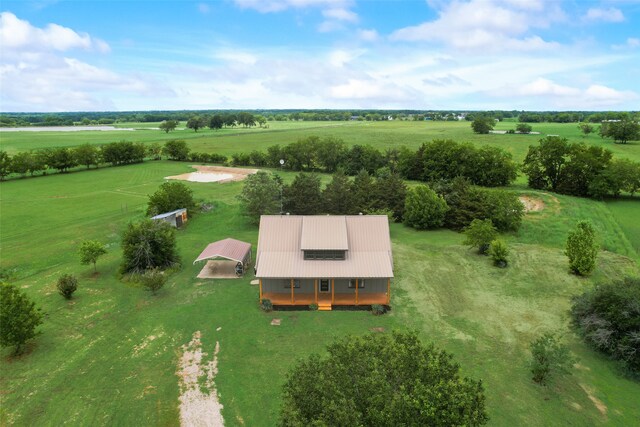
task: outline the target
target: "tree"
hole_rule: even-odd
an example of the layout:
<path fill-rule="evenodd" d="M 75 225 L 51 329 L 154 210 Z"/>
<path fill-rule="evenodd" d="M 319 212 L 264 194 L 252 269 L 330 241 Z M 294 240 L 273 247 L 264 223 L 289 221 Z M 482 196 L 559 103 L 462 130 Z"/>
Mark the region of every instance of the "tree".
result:
<path fill-rule="evenodd" d="M 396 221 L 402 221 L 404 212 L 407 187 L 400 175 L 396 173 L 392 173 L 388 168 L 383 168 L 378 171 L 374 188 L 374 208 L 378 210 L 392 210 Z"/>
<path fill-rule="evenodd" d="M 171 140 L 166 142 L 162 152 L 167 155 L 171 160 L 184 161 L 188 159 L 190 149 L 189 148 L 184 140 Z"/>
<path fill-rule="evenodd" d="M 614 142 L 622 144 L 628 143 L 626 142 L 640 139 L 640 123 L 634 120 L 624 119 L 619 121 L 609 122 L 601 127 L 601 133 L 603 137 L 608 137 L 614 139 Z"/>
<path fill-rule="evenodd" d="M 122 237 L 123 260 L 121 266 L 121 273 L 142 273 L 148 269 L 159 268 L 161 269 L 173 267 L 179 265 L 179 258 L 176 247 L 176 242 L 175 229 L 167 223 L 163 221 L 155 221 L 148 219 L 135 223 L 129 223 Z"/>
<path fill-rule="evenodd" d="M 196 205 L 193 199 L 193 191 L 184 183 L 177 181 L 168 181 L 163 183 L 155 193 L 150 195 L 146 212 L 148 216 L 153 216 L 161 213 L 170 212 L 179 209 L 187 209 L 188 213 L 192 215 L 195 211 Z"/>
<path fill-rule="evenodd" d="M 62 173 L 75 166 L 78 164 L 72 152 L 69 148 L 60 147 L 52 150 L 51 154 L 50 152 L 49 164 L 52 168 L 57 169 Z"/>
<path fill-rule="evenodd" d="M 532 380 L 541 385 L 546 385 L 554 374 L 567 373 L 569 368 L 574 362 L 570 354 L 568 347 L 562 343 L 556 335 L 551 333 L 545 333 L 540 337 L 531 342 L 530 347 L 532 356 L 530 364 L 531 366 Z"/>
<path fill-rule="evenodd" d="M 99 163 L 100 157 L 98 148 L 94 145 L 88 144 L 83 144 L 83 145 L 76 147 L 73 152 L 75 159 L 76 163 L 84 166 L 88 169 L 93 165 L 97 166 Z"/>
<path fill-rule="evenodd" d="M 594 288 L 587 290 L 582 294 L 573 298 L 571 310 L 572 324 L 587 343 L 596 349 L 622 362 L 626 368 L 636 375 L 640 374 L 640 351 L 638 351 L 640 342 L 640 279 L 630 277 L 610 283 L 597 284 Z"/>
<path fill-rule="evenodd" d="M 163 271 L 157 268 L 156 268 L 145 271 L 139 278 L 139 280 L 143 287 L 154 295 L 166 284 L 167 278 Z"/>
<path fill-rule="evenodd" d="M 63 296 L 64 298 L 68 300 L 72 298 L 72 294 L 77 290 L 78 280 L 74 275 L 68 274 L 64 274 L 60 276 L 57 282 L 57 287 L 59 294 Z"/>
<path fill-rule="evenodd" d="M 284 193 L 285 207 L 284 211 L 297 215 L 315 215 L 321 213 L 322 203 L 321 181 L 319 176 L 315 174 L 311 174 L 299 173 L 291 184 L 283 189 Z"/>
<path fill-rule="evenodd" d="M 583 134 L 584 137 L 587 137 L 589 134 L 594 132 L 595 130 L 594 126 L 588 123 L 580 123 L 578 126 L 578 127 Z"/>
<path fill-rule="evenodd" d="M 464 244 L 473 247 L 478 247 L 478 254 L 486 254 L 492 241 L 496 239 L 498 233 L 491 220 L 491 219 L 480 220 L 478 219 L 474 219 L 464 232 L 465 238 Z"/>
<path fill-rule="evenodd" d="M 565 253 L 569 259 L 569 265 L 572 273 L 582 276 L 589 275 L 595 268 L 598 249 L 595 236 L 595 231 L 591 223 L 583 220 L 578 222 L 575 229 L 569 232 L 567 240 Z"/>
<path fill-rule="evenodd" d="M 564 177 L 564 171 L 570 150 L 570 145 L 567 139 L 554 136 L 549 136 L 539 141 L 539 146 L 530 146 L 527 154 L 523 163 L 522 171 L 528 176 L 529 186 L 536 189 L 549 189 L 555 192 Z"/>
<path fill-rule="evenodd" d="M 327 426 L 332 425 L 353 426 L 430 425 L 437 426 L 481 426 L 488 421 L 482 382 L 460 376 L 459 367 L 453 360 L 452 355 L 431 345 L 422 344 L 415 333 L 394 332 L 390 334 L 373 334 L 362 337 L 347 337 L 328 345 L 326 357 L 314 354 L 298 363 L 289 374 L 284 386 L 279 426 Z"/>
<path fill-rule="evenodd" d="M 518 125 L 517 123 L 516 130 L 517 132 L 527 134 L 531 132 L 532 130 L 532 126 L 526 123 L 519 123 Z"/>
<path fill-rule="evenodd" d="M 505 242 L 500 239 L 496 239 L 491 242 L 488 252 L 492 260 L 494 265 L 501 268 L 505 268 L 508 263 L 508 259 L 509 251 L 507 246 Z"/>
<path fill-rule="evenodd" d="M 40 309 L 35 307 L 35 303 L 15 285 L 4 283 L 0 283 L 0 346 L 5 347 L 15 346 L 14 354 L 21 354 L 24 343 L 40 334 L 35 330 L 42 322 L 43 315 Z"/>
<path fill-rule="evenodd" d="M 252 224 L 259 224 L 261 214 L 264 215 L 276 214 L 280 212 L 283 188 L 280 180 L 274 178 L 271 174 L 261 171 L 254 174 L 248 175 L 244 182 L 242 192 L 237 197 L 240 202 L 242 210 Z"/>
<path fill-rule="evenodd" d="M 155 142 L 148 145 L 147 150 L 148 155 L 152 157 L 155 160 L 161 160 L 161 157 L 163 149 L 159 142 Z"/>
<path fill-rule="evenodd" d="M 0 180 L 2 180 L 11 173 L 11 158 L 6 151 L 0 150 Z"/>
<path fill-rule="evenodd" d="M 224 124 L 224 117 L 220 114 L 214 114 L 210 119 L 209 124 L 209 128 L 213 130 L 217 130 L 222 128 Z"/>
<path fill-rule="evenodd" d="M 162 122 L 161 122 L 159 126 L 159 129 L 165 131 L 165 133 L 168 133 L 175 130 L 179 123 L 177 120 L 166 120 Z"/>
<path fill-rule="evenodd" d="M 193 129 L 197 133 L 198 129 L 202 128 L 207 125 L 206 124 L 202 118 L 198 116 L 194 116 L 190 118 L 189 118 L 186 124 L 186 128 Z"/>
<path fill-rule="evenodd" d="M 13 173 L 22 175 L 24 177 L 31 168 L 33 161 L 33 157 L 32 153 L 28 152 L 19 152 L 14 155 L 11 161 L 11 172 Z"/>
<path fill-rule="evenodd" d="M 93 264 L 94 268 L 94 272 L 97 272 L 96 263 L 98 259 L 103 255 L 107 253 L 106 247 L 101 242 L 94 240 L 87 240 L 82 242 L 79 249 L 80 259 L 81 264 L 84 265 Z"/>
<path fill-rule="evenodd" d="M 480 134 L 487 134 L 494 128 L 495 122 L 492 117 L 484 116 L 478 116 L 472 122 L 471 126 L 474 132 Z"/>
<path fill-rule="evenodd" d="M 407 192 L 404 213 L 404 221 L 407 225 L 417 229 L 425 229 L 443 226 L 445 215 L 448 209 L 446 202 L 443 197 L 438 195 L 429 187 L 425 185 L 418 185 L 408 190 Z"/>
<path fill-rule="evenodd" d="M 373 209 L 374 197 L 373 190 L 374 192 L 374 181 L 370 174 L 363 168 L 354 178 L 351 189 L 353 208 L 353 213 L 366 213 Z"/>
<path fill-rule="evenodd" d="M 353 205 L 351 189 L 351 183 L 349 179 L 342 170 L 338 170 L 332 175 L 332 180 L 325 188 L 322 194 L 322 204 L 325 206 L 323 210 L 330 214 L 337 215 L 344 215 L 352 213 Z"/>

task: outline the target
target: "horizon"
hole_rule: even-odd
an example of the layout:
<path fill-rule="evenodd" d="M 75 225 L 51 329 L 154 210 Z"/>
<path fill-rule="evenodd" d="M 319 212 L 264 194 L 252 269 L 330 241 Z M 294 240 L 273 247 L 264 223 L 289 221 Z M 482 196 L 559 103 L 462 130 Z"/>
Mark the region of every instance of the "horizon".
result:
<path fill-rule="evenodd" d="M 49 113 L 242 110 L 457 111 L 597 112 L 638 110 L 640 63 L 640 2 L 635 0 L 606 0 L 582 2 L 533 0 L 498 0 L 438 1 L 273 0 L 85 2 L 60 0 L 4 1 L 0 13 L 0 113 Z"/>

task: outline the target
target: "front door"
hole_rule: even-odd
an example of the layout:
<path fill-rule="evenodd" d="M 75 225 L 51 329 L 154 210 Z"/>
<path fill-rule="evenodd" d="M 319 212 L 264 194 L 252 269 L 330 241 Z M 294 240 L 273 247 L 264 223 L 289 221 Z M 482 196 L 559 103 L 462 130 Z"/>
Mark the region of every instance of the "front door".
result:
<path fill-rule="evenodd" d="M 329 279 L 321 279 L 320 282 L 320 292 L 325 293 L 331 292 L 330 291 L 330 283 Z"/>

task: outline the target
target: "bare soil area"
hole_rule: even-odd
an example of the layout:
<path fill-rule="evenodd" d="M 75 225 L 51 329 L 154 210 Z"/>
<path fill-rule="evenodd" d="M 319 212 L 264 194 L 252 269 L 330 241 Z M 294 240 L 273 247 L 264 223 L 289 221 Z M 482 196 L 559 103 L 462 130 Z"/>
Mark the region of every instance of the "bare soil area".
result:
<path fill-rule="evenodd" d="M 235 269 L 236 261 L 218 260 L 209 260 L 199 273 L 197 278 L 204 279 L 226 278 L 227 279 L 234 278 L 238 278 L 235 273 Z"/>
<path fill-rule="evenodd" d="M 538 212 L 544 209 L 545 205 L 542 199 L 540 199 L 528 196 L 520 196 L 519 199 L 524 206 L 525 212 Z"/>
<path fill-rule="evenodd" d="M 167 179 L 181 180 L 195 182 L 214 182 L 223 183 L 244 180 L 249 174 L 254 174 L 259 171 L 255 169 L 233 168 L 229 167 L 217 166 L 191 165 L 198 172 L 192 172 L 174 176 L 164 177 Z"/>
<path fill-rule="evenodd" d="M 202 351 L 201 336 L 200 331 L 196 331 L 188 344 L 182 346 L 183 354 L 179 361 L 177 374 L 180 379 L 180 425 L 186 427 L 198 426 L 207 427 L 220 427 L 225 424 L 221 412 L 222 406 L 219 402 L 214 380 L 217 370 L 217 355 L 219 351 L 219 342 L 216 343 L 213 359 L 207 362 L 203 359 L 208 355 Z M 203 388 L 199 383 L 199 379 L 204 379 Z"/>

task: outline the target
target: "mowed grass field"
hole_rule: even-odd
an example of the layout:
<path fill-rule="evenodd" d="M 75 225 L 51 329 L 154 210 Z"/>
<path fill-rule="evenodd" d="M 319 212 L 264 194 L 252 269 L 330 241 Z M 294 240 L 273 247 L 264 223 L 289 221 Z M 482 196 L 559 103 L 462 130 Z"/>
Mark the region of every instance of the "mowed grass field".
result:
<path fill-rule="evenodd" d="M 189 183 L 197 198 L 215 205 L 212 211 L 195 216 L 177 236 L 183 267 L 155 297 L 117 277 L 121 254 L 119 238 L 128 221 L 143 218 L 147 197 L 169 176 L 191 171 L 187 163 L 149 161 L 143 164 L 8 181 L 0 184 L 0 266 L 13 272 L 14 280 L 46 312 L 41 336 L 32 341 L 25 355 L 13 358 L 7 348 L 0 352 L 0 425 L 118 424 L 177 425 L 179 414 L 179 360 L 183 348 L 199 330 L 208 361 L 219 342 L 218 373 L 215 380 L 227 425 L 275 425 L 285 375 L 297 359 L 320 351 L 337 336 L 369 333 L 373 329 L 416 329 L 422 338 L 454 353 L 464 375 L 484 379 L 491 425 L 634 425 L 640 417 L 640 384 L 624 378 L 613 363 L 587 348 L 567 327 L 570 298 L 597 282 L 640 273 L 640 202 L 637 198 L 602 202 L 528 190 L 522 176 L 511 190 L 543 200 L 546 209 L 527 215 L 519 232 L 505 236 L 512 249 L 511 267 L 503 271 L 462 245 L 463 236 L 447 230 L 419 232 L 394 223 L 391 227 L 396 277 L 392 284 L 392 312 L 378 318 L 367 312 L 261 312 L 257 306 L 258 290 L 249 283 L 252 277 L 230 280 L 197 280 L 200 266 L 191 263 L 208 243 L 230 236 L 257 244 L 258 229 L 243 220 L 236 198 L 243 184 Z M 273 122 L 268 129 L 243 129 L 197 132 L 181 130 L 168 134 L 155 130 L 65 133 L 0 133 L 2 148 L 12 152 L 51 146 L 109 142 L 123 139 L 148 143 L 177 138 L 186 139 L 193 150 L 226 154 L 288 143 L 310 135 L 341 137 L 348 144 L 370 144 L 382 149 L 402 144 L 413 147 L 437 137 L 505 147 L 520 161 L 530 144 L 536 144 L 541 135 L 473 135 L 468 123 L 434 122 Z M 548 330 L 561 331 L 579 362 L 569 375 L 544 388 L 532 383 L 527 367 L 529 341 Z M 594 277 L 580 279 L 568 274 L 563 248 L 566 235 L 579 219 L 591 219 L 598 231 L 602 250 Z M 540 124 L 533 130 L 566 136 L 571 140 L 606 146 L 620 156 L 640 160 L 639 144 L 617 145 L 593 135 L 582 139 L 575 125 Z M 99 239 L 109 245 L 109 253 L 98 262 L 99 275 L 78 263 L 77 247 L 84 239 Z M 66 272 L 78 275 L 81 285 L 70 303 L 56 293 L 55 281 Z M 282 318 L 282 326 L 269 326 L 272 318 Z M 500 123 L 497 128 L 512 128 L 513 123 Z M 296 175 L 284 172 L 286 182 Z"/>
<path fill-rule="evenodd" d="M 454 353 L 464 375 L 484 379 L 491 425 L 633 425 L 640 417 L 640 384 L 624 378 L 614 364 L 587 348 L 566 326 L 570 297 L 599 281 L 640 273 L 637 262 L 632 259 L 633 238 L 602 202 L 521 190 L 526 194 L 542 198 L 547 209 L 527 216 L 519 233 L 507 236 L 513 251 L 511 268 L 495 269 L 487 259 L 462 246 L 462 235 L 446 230 L 419 232 L 394 223 L 391 228 L 396 276 L 392 286 L 392 312 L 378 318 L 367 312 L 286 312 L 262 313 L 257 306 L 258 289 L 249 284 L 252 277 L 228 280 L 196 280 L 200 266 L 191 263 L 207 243 L 230 236 L 256 244 L 258 229 L 243 220 L 235 198 L 243 183 L 215 184 L 189 183 L 197 198 L 214 204 L 214 210 L 195 216 L 177 236 L 183 267 L 155 297 L 117 278 L 121 253 L 118 239 L 127 222 L 143 217 L 147 198 L 163 181 L 163 177 L 189 171 L 187 164 L 162 161 L 129 166 L 11 181 L 0 184 L 1 267 L 14 271 L 15 281 L 46 313 L 41 335 L 31 342 L 25 355 L 13 358 L 7 349 L 2 350 L 0 423 L 17 425 L 178 424 L 180 383 L 176 374 L 182 349 L 199 330 L 207 360 L 211 360 L 217 342 L 220 346 L 216 383 L 227 425 L 271 426 L 277 421 L 281 389 L 287 372 L 298 359 L 320 351 L 337 336 L 369 333 L 373 329 L 416 329 L 422 338 Z M 572 374 L 544 388 L 532 384 L 528 370 L 528 342 L 548 329 L 562 332 L 579 362 Z M 604 237 L 598 269 L 592 278 L 580 279 L 570 275 L 561 249 L 567 232 L 579 218 L 590 218 Z M 93 238 L 109 244 L 109 254 L 98 262 L 99 275 L 94 276 L 91 266 L 80 266 L 76 250 L 80 241 Z M 77 274 L 81 284 L 72 301 L 67 302 L 54 291 L 56 278 L 64 272 Z M 637 201 L 625 202 L 617 214 L 623 218 L 633 214 Z M 280 327 L 269 325 L 273 318 L 283 319 Z"/>

